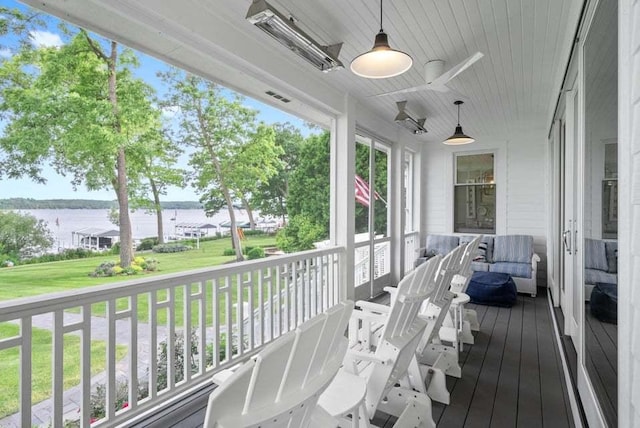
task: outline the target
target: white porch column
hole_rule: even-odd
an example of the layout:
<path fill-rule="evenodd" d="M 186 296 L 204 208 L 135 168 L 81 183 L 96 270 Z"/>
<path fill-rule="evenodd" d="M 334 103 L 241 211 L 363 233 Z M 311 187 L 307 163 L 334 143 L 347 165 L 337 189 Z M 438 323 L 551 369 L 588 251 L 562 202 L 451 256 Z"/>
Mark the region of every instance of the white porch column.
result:
<path fill-rule="evenodd" d="M 390 182 L 389 188 L 390 192 L 389 202 L 391 209 L 389 215 L 389 221 L 391 237 L 391 281 L 392 285 L 397 285 L 404 275 L 405 248 L 404 233 L 405 228 L 404 181 L 404 155 L 405 157 L 404 145 L 398 138 L 391 151 L 391 161 L 389 174 Z"/>
<path fill-rule="evenodd" d="M 354 246 L 355 224 L 355 190 L 354 186 L 355 164 L 355 131 L 356 127 L 354 102 L 347 93 L 344 102 L 344 112 L 336 117 L 331 134 L 331 182 L 330 229 L 330 237 L 332 244 L 345 247 L 346 253 L 341 266 L 340 290 L 342 299 L 354 299 L 355 294 L 354 279 Z"/>
<path fill-rule="evenodd" d="M 638 427 L 640 423 L 640 350 L 638 339 L 640 335 L 640 294 L 637 289 L 640 278 L 640 83 L 638 77 L 640 73 L 640 0 L 619 0 L 618 5 L 619 33 L 618 60 L 618 156 L 619 190 L 618 243 L 619 247 L 618 272 L 618 421 L 619 427 Z"/>

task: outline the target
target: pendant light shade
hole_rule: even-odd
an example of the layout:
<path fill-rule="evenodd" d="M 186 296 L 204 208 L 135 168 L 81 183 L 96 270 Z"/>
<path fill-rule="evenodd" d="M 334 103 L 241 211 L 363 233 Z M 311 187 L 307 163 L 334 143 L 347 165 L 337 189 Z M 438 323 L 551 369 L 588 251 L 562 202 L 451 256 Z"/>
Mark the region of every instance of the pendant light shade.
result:
<path fill-rule="evenodd" d="M 473 143 L 475 139 L 469 136 L 465 135 L 460 124 L 460 105 L 463 104 L 463 101 L 455 101 L 454 103 L 458 108 L 458 122 L 453 135 L 446 139 L 443 143 L 447 145 L 461 145 Z"/>
<path fill-rule="evenodd" d="M 374 46 L 371 50 L 356 57 L 351 63 L 350 67 L 353 73 L 362 77 L 374 79 L 379 79 L 397 76 L 405 72 L 411 68 L 413 62 L 411 57 L 405 53 L 391 48 L 388 42 L 388 37 L 382 28 L 382 0 L 380 2 L 380 29 L 375 38 Z"/>

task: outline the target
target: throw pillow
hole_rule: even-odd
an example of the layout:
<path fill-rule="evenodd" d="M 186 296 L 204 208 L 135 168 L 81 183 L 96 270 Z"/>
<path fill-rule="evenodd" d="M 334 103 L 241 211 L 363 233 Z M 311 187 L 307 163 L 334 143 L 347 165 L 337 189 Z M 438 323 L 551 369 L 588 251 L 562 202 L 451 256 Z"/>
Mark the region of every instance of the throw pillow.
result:
<path fill-rule="evenodd" d="M 475 257 L 473 259 L 474 262 L 486 262 L 487 258 L 486 254 L 487 252 L 488 244 L 484 242 L 480 242 L 477 249 Z"/>

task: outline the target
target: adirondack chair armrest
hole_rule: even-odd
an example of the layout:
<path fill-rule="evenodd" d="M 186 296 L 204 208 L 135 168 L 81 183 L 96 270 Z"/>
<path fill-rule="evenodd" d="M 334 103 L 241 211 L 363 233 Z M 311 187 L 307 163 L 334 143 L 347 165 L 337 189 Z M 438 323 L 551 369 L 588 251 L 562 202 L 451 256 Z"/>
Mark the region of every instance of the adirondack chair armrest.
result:
<path fill-rule="evenodd" d="M 224 383 L 227 379 L 231 377 L 233 374 L 235 370 L 233 369 L 226 369 L 216 373 L 212 376 L 212 382 L 218 385 L 220 385 Z"/>
<path fill-rule="evenodd" d="M 376 363 L 386 365 L 394 363 L 391 359 L 383 359 L 379 357 L 374 353 L 370 352 L 357 350 L 353 349 L 348 349 L 345 358 L 345 363 L 347 360 L 356 361 L 364 361 Z"/>
<path fill-rule="evenodd" d="M 390 310 L 390 306 L 380 304 L 372 302 L 366 301 L 357 301 L 356 304 L 361 310 L 371 313 L 384 314 L 388 314 Z"/>
<path fill-rule="evenodd" d="M 354 309 L 351 316 L 351 321 L 356 320 L 360 320 L 372 323 L 384 323 L 387 318 L 386 314 L 377 313 L 355 309 Z"/>

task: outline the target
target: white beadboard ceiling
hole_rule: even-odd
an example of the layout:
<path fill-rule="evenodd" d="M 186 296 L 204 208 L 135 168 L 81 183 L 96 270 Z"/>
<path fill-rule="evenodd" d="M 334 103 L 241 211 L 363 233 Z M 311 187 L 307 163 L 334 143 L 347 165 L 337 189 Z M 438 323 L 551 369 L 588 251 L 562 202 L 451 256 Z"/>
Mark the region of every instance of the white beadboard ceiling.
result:
<path fill-rule="evenodd" d="M 319 0 L 315 1 L 269 0 L 280 12 L 295 17 L 300 27 L 324 44 L 344 42 L 340 57 L 346 69 L 325 74 L 318 71 L 247 22 L 244 17 L 252 0 L 25 0 L 26 3 L 220 82 L 307 118 L 315 117 L 317 110 L 332 114 L 339 110 L 342 94 L 348 93 L 357 99 L 358 103 L 394 126 L 392 120 L 396 113 L 395 101 L 408 99 L 408 110 L 416 116 L 427 117 L 426 126 L 429 132 L 419 141 L 440 142 L 454 131 L 456 113 L 453 95 L 429 91 L 375 98 L 370 95 L 424 84 L 424 64 L 431 59 L 445 60 L 445 70 L 478 51 L 486 56 L 448 83 L 451 87 L 467 96 L 461 112 L 461 122 L 468 135 L 513 140 L 513 133 L 523 129 L 547 130 L 553 112 L 583 0 L 388 0 L 384 2 L 383 26 L 393 47 L 408 53 L 415 59 L 411 71 L 395 78 L 375 80 L 364 79 L 353 75 L 347 67 L 354 57 L 371 48 L 379 20 L 379 2 L 375 0 Z M 272 88 L 295 101 L 288 106 L 268 98 L 263 92 Z"/>

